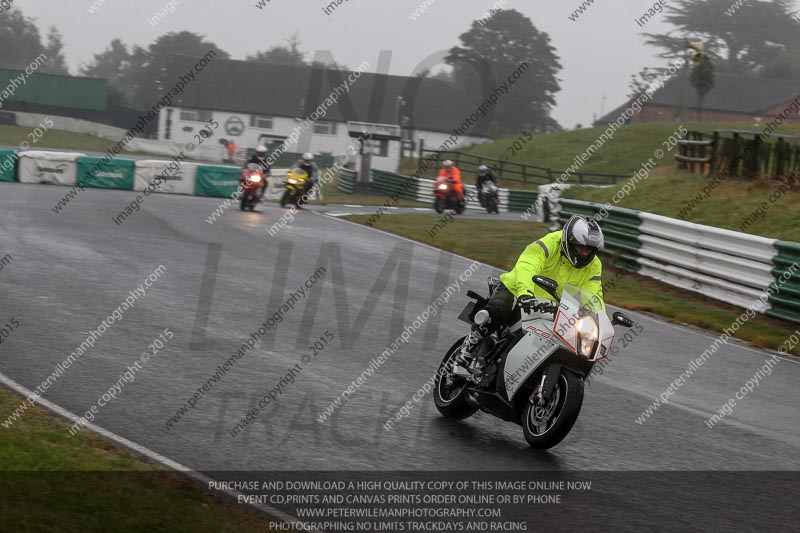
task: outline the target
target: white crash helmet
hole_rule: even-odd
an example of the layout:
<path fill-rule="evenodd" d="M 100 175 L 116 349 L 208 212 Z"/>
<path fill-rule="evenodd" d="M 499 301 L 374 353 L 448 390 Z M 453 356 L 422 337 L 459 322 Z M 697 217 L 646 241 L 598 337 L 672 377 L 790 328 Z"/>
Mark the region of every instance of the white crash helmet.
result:
<path fill-rule="evenodd" d="M 574 215 L 568 220 L 563 229 L 561 240 L 561 252 L 575 268 L 582 268 L 590 264 L 594 259 L 598 250 L 603 248 L 604 244 L 604 237 L 601 229 L 598 223 L 593 219 L 579 215 Z M 575 247 L 577 245 L 589 246 L 592 249 L 590 254 L 583 258 L 577 251 Z"/>
<path fill-rule="evenodd" d="M 453 165 L 453 161 L 448 159 L 449 160 L 445 160 L 442 165 L 446 169 L 450 169 Z"/>
<path fill-rule="evenodd" d="M 478 175 L 481 176 L 485 176 L 488 174 L 489 170 L 487 166 L 485 165 L 480 165 L 477 170 L 478 170 Z"/>
<path fill-rule="evenodd" d="M 263 145 L 259 145 L 256 149 L 256 155 L 257 157 L 262 159 L 266 157 L 267 155 L 267 147 Z"/>
<path fill-rule="evenodd" d="M 308 152 L 302 155 L 302 158 L 305 163 L 309 163 L 313 162 L 314 157 L 312 153 Z"/>

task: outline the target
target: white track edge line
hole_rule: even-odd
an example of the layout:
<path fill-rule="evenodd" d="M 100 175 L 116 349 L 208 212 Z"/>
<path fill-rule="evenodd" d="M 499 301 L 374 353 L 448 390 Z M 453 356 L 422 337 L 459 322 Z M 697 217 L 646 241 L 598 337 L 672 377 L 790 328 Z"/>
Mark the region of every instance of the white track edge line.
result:
<path fill-rule="evenodd" d="M 156 463 L 181 473 L 209 488 L 209 483 L 216 481 L 211 478 L 195 471 L 186 466 L 130 440 L 103 428 L 96 424 L 87 421 L 85 427 L 107 439 L 125 448 L 132 450 Z M 305 525 L 302 521 L 280 510 L 264 504 L 247 504 L 246 505 L 267 513 L 285 522 L 296 524 Z M 81 418 L 66 409 L 40 396 L 36 403 L 73 422 L 77 422 Z M 0 371 L 0 382 L 27 399 L 33 392 L 4 374 Z M 237 491 L 226 489 L 222 490 L 214 489 L 215 491 L 223 493 L 238 501 L 238 496 L 243 494 Z M 204 490 L 208 492 L 213 492 L 209 489 Z"/>

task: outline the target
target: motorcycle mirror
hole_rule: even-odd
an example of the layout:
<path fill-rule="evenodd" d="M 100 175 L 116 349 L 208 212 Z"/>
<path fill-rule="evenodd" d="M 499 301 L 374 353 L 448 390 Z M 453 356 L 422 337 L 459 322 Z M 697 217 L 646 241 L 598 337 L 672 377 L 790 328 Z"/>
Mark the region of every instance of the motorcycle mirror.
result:
<path fill-rule="evenodd" d="M 543 276 L 537 275 L 532 278 L 533 282 L 553 297 L 555 301 L 559 301 L 560 297 L 558 296 L 557 291 L 558 286 L 557 282 L 550 278 Z"/>
<path fill-rule="evenodd" d="M 621 325 L 629 328 L 634 326 L 633 320 L 626 315 L 620 312 L 615 312 L 612 316 L 612 325 Z"/>

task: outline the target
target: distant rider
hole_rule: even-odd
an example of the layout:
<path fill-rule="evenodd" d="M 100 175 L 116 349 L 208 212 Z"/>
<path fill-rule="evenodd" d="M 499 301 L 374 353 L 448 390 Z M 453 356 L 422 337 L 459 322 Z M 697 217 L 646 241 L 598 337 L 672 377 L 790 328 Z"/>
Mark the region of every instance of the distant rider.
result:
<path fill-rule="evenodd" d="M 445 160 L 438 174 L 439 178 L 453 179 L 454 183 L 454 189 L 458 195 L 459 201 L 463 201 L 464 196 L 463 183 L 461 177 L 461 171 L 455 166 L 451 160 Z"/>
<path fill-rule="evenodd" d="M 317 165 L 314 161 L 314 156 L 310 153 L 304 153 L 301 159 L 294 164 L 293 168 L 305 171 L 308 175 L 308 179 L 305 186 L 305 193 L 307 193 L 317 184 L 319 177 L 319 169 Z"/>
<path fill-rule="evenodd" d="M 518 259 L 514 269 L 500 276 L 500 284 L 496 287 L 484 309 L 489 312 L 490 318 L 488 325 L 483 331 L 476 324 L 462 346 L 461 352 L 456 358 L 455 374 L 468 375 L 467 369 L 473 358 L 472 351 L 485 334 L 495 332 L 503 326 L 509 326 L 514 316 L 514 302 L 527 303 L 534 299 L 538 301 L 553 299 L 548 293 L 533 283 L 533 276 L 540 275 L 553 279 L 558 283 L 560 292 L 564 285 L 573 285 L 594 294 L 598 299 L 599 305 L 604 308 L 601 278 L 602 274 L 602 264 L 596 252 L 604 246 L 604 238 L 601 228 L 595 220 L 581 215 L 573 215 L 562 230 L 550 233 L 528 245 Z"/>
<path fill-rule="evenodd" d="M 245 163 L 243 168 L 246 168 L 250 164 L 258 164 L 262 169 L 264 173 L 264 180 L 259 193 L 259 199 L 263 198 L 267 187 L 267 179 L 271 171 L 271 167 L 267 160 L 267 148 L 263 145 L 259 145 L 256 149 L 256 153 Z"/>
<path fill-rule="evenodd" d="M 479 199 L 481 199 L 483 192 L 483 187 L 486 183 L 491 182 L 496 186 L 498 186 L 498 179 L 494 176 L 486 165 L 482 165 L 478 167 L 478 173 L 475 185 L 479 195 Z"/>

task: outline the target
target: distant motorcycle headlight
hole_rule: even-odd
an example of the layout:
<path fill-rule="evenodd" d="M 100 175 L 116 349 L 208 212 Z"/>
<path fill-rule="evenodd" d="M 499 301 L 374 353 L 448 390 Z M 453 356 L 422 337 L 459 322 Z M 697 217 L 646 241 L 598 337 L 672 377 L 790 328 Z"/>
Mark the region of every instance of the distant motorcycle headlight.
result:
<path fill-rule="evenodd" d="M 261 180 L 261 176 L 256 174 L 252 175 L 251 175 L 250 179 L 252 183 L 259 183 Z"/>
<path fill-rule="evenodd" d="M 576 326 L 578 334 L 579 351 L 580 355 L 588 358 L 591 357 L 594 346 L 598 339 L 599 333 L 599 328 L 594 318 L 590 316 L 586 316 L 579 320 Z"/>
<path fill-rule="evenodd" d="M 296 180 L 291 178 L 287 180 L 289 181 L 288 182 L 292 184 L 296 184 L 299 182 Z"/>
<path fill-rule="evenodd" d="M 447 188 L 448 188 L 446 184 L 440 184 L 439 186 L 438 184 L 438 189 L 441 190 L 447 190 Z"/>

